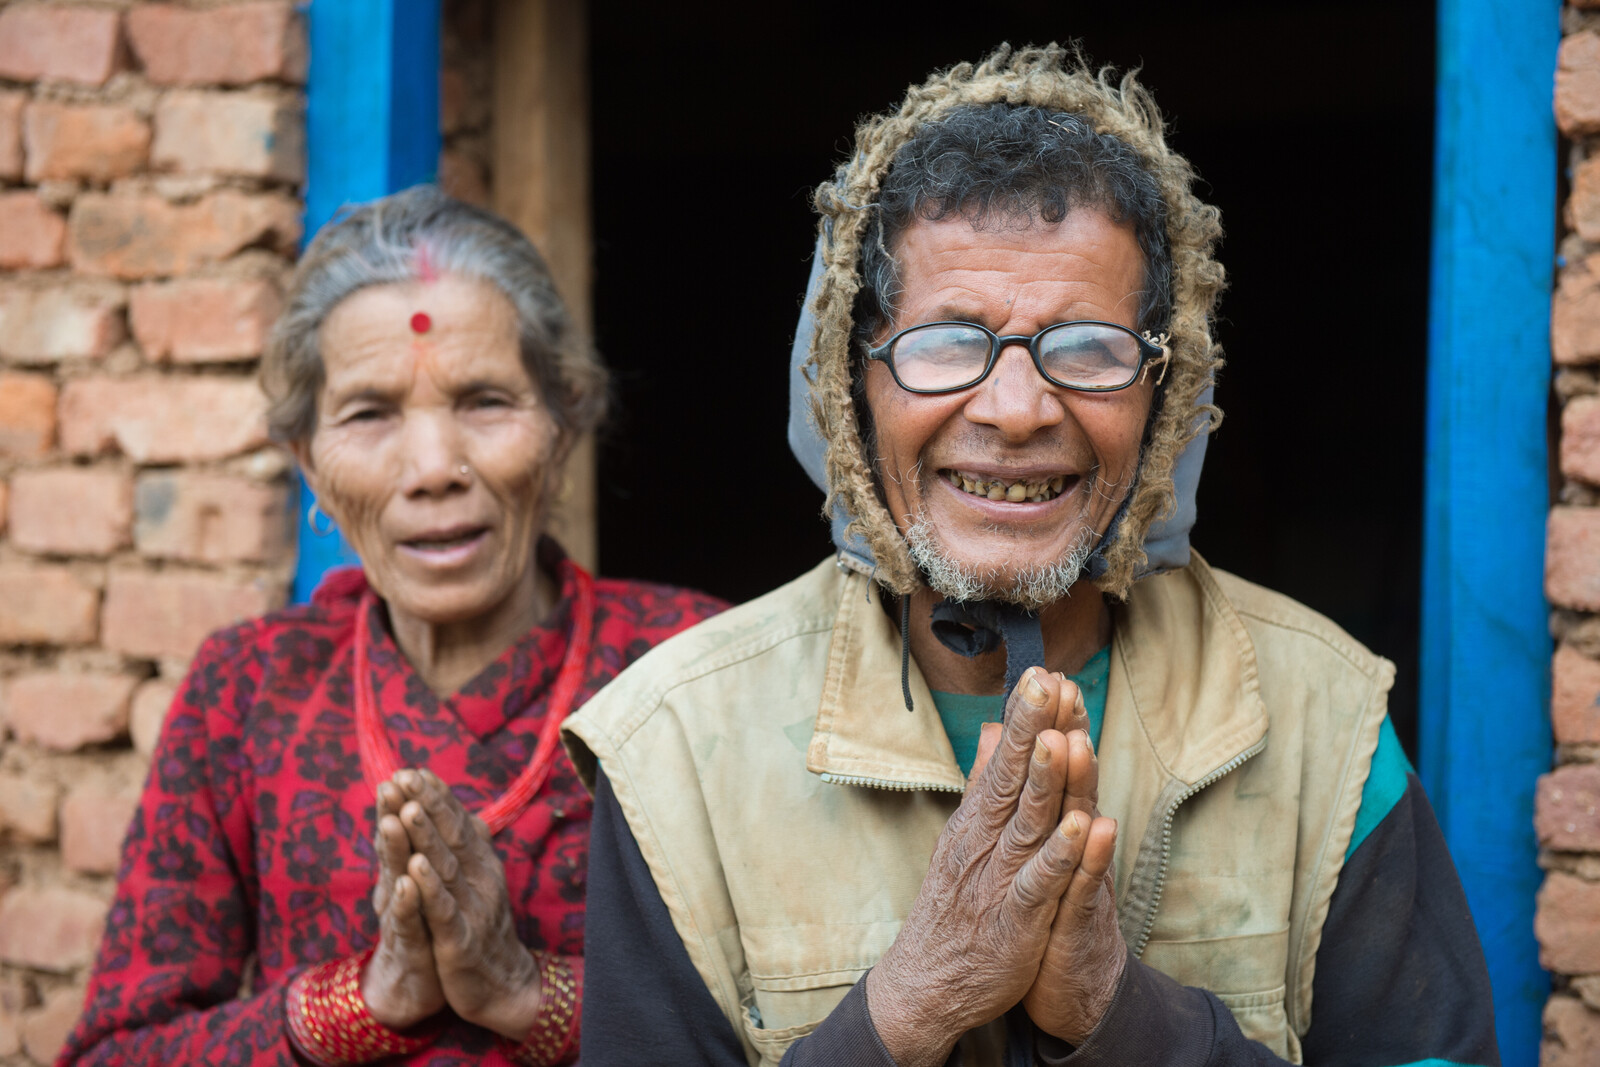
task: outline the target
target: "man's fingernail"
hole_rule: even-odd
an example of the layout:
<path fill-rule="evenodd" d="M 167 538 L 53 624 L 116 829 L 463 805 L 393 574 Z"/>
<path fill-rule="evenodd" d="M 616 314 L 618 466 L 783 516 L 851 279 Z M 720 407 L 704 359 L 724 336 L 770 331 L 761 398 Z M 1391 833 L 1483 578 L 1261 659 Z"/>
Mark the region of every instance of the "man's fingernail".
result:
<path fill-rule="evenodd" d="M 1045 745 L 1041 738 L 1036 738 L 1033 754 L 1033 762 L 1043 765 L 1050 763 L 1050 752 L 1048 746 Z"/>
<path fill-rule="evenodd" d="M 1038 680 L 1037 673 L 1034 669 L 1030 668 L 1024 687 L 1024 698 L 1029 703 L 1035 706 L 1041 706 L 1047 701 L 1047 692 Z"/>
<path fill-rule="evenodd" d="M 1071 812 L 1063 822 L 1061 830 L 1063 836 L 1070 840 L 1074 840 L 1080 836 L 1082 832 L 1079 813 Z"/>

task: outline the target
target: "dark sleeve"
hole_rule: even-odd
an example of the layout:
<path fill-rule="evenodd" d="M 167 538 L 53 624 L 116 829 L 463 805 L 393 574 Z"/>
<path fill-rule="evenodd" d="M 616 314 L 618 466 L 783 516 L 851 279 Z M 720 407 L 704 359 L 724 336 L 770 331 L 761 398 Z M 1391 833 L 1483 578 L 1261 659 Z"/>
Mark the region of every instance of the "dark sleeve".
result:
<path fill-rule="evenodd" d="M 1415 777 L 1408 775 L 1405 793 L 1346 861 L 1332 897 L 1316 962 L 1311 1024 L 1301 1046 L 1308 1067 L 1389 1067 L 1433 1061 L 1499 1067 L 1488 975 L 1463 891 L 1433 813 Z M 1262 1045 L 1245 1038 L 1222 1001 L 1202 989 L 1182 986 L 1152 968 L 1131 960 L 1109 1011 L 1084 1044 L 1076 1049 L 1041 1034 L 1035 1052 L 1041 1067 L 1094 1067 L 1149 1062 L 1178 1067 L 1285 1064 Z"/>
<path fill-rule="evenodd" d="M 586 1067 L 631 1066 L 643 1063 L 694 1064 L 709 1067 L 746 1067 L 742 1044 L 690 960 L 605 775 L 597 774 L 588 866 L 581 1062 Z"/>
<path fill-rule="evenodd" d="M 742 1043 L 691 962 L 603 770 L 597 773 L 589 859 L 581 1061 L 586 1067 L 645 1063 L 703 1064 L 707 1067 L 745 1067 Z M 794 1044 L 783 1058 L 784 1067 L 896 1067 L 874 1030 L 867 1011 L 864 984 L 859 982 L 812 1035 Z"/>

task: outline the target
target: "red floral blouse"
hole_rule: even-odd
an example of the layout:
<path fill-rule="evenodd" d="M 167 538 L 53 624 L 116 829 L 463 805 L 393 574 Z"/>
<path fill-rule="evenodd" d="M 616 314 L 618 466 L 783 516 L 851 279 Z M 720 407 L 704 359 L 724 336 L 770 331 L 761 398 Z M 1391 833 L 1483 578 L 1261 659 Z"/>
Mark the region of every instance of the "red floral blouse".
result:
<path fill-rule="evenodd" d="M 215 633 L 200 649 L 167 717 L 139 808 L 127 832 L 117 886 L 82 1016 L 58 1062 L 64 1064 L 298 1065 L 284 1019 L 284 991 L 289 981 L 307 966 L 365 951 L 377 938 L 378 923 L 370 901 L 375 878 L 373 796 L 363 777 L 356 740 L 351 679 L 355 609 L 367 585 L 358 569 L 332 573 L 310 602 Z M 449 699 L 439 699 L 412 670 L 385 627 L 373 627 L 368 659 L 389 739 L 403 766 L 432 768 L 473 811 L 500 795 L 530 759 L 546 712 L 545 701 L 567 649 L 574 590 L 568 577 L 557 609 Z M 584 940 L 584 897 L 591 801 L 563 754 L 530 806 L 493 841 L 504 868 L 519 936 L 529 949 L 581 957 Z M 596 582 L 594 642 L 579 705 L 649 648 L 726 606 L 704 595 L 664 586 L 601 579 Z M 431 1046 L 403 1062 L 440 1067 L 477 1062 L 499 1040 L 496 1034 L 451 1017 Z M 540 554 L 547 573 L 558 573 L 559 551 L 547 541 Z"/>

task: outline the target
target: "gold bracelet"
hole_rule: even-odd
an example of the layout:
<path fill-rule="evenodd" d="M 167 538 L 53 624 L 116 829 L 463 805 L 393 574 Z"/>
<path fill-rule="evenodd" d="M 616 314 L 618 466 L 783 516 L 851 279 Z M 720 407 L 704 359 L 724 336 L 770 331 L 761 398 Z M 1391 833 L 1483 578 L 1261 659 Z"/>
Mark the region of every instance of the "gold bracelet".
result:
<path fill-rule="evenodd" d="M 366 953 L 313 966 L 296 977 L 287 989 L 285 1004 L 290 1037 L 301 1052 L 324 1067 L 347 1067 L 388 1057 L 416 1052 L 431 1044 L 434 1036 L 408 1036 L 390 1029 L 372 1015 L 361 993 L 361 982 L 365 967 L 374 952 L 369 949 Z"/>
<path fill-rule="evenodd" d="M 564 1062 L 576 1053 L 579 1044 L 581 989 L 581 962 L 578 973 L 563 957 L 552 954 L 543 954 L 540 965 L 540 991 L 539 1014 L 529 1035 L 522 1044 L 510 1050 L 513 1059 L 526 1067 L 553 1067 Z"/>

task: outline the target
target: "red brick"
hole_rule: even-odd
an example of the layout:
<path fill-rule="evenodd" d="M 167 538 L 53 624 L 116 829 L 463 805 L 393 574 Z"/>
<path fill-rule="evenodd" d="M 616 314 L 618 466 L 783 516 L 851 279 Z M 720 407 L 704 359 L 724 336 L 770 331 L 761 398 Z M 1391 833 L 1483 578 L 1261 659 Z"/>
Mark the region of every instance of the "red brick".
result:
<path fill-rule="evenodd" d="M 193 204 L 175 205 L 153 195 L 88 193 L 77 197 L 68 218 L 68 256 L 73 266 L 84 272 L 128 278 L 146 278 L 188 273 L 226 258 L 247 247 L 260 245 L 291 255 L 301 231 L 300 203 L 289 196 L 223 190 L 206 196 Z"/>
<path fill-rule="evenodd" d="M 0 286 L 0 356 L 20 362 L 51 362 L 63 359 L 102 357 L 124 338 L 123 297 L 119 288 L 102 284 L 41 288 L 17 285 Z"/>
<path fill-rule="evenodd" d="M 103 645 L 130 656 L 151 658 L 192 656 L 205 636 L 218 629 L 259 615 L 279 605 L 283 597 L 263 584 L 241 584 L 209 575 L 167 572 L 159 573 L 113 572 L 108 583 L 103 626 Z"/>
<path fill-rule="evenodd" d="M 0 90 L 0 180 L 16 180 L 22 176 L 24 161 L 22 145 L 22 120 L 23 108 L 29 97 L 25 92 Z"/>
<path fill-rule="evenodd" d="M 1587 611 L 1600 610 L 1600 508 L 1557 506 L 1552 509 L 1548 520 L 1545 589 L 1549 600 L 1556 605 Z"/>
<path fill-rule="evenodd" d="M 1561 273 L 1552 303 L 1551 340 L 1553 360 L 1559 365 L 1576 365 L 1600 360 L 1600 280 L 1586 270 L 1570 269 Z"/>
<path fill-rule="evenodd" d="M 7 724 L 19 738 L 54 750 L 71 751 L 90 744 L 113 740 L 126 734 L 130 701 L 137 679 L 124 675 L 69 673 L 39 671 L 20 674 L 12 678 L 5 688 Z"/>
<path fill-rule="evenodd" d="M 95 641 L 98 621 L 99 593 L 63 566 L 16 564 L 0 564 L 0 644 L 84 644 Z"/>
<path fill-rule="evenodd" d="M 60 830 L 62 861 L 70 869 L 86 873 L 112 874 L 117 871 L 123 840 L 139 801 L 137 792 L 117 788 L 105 782 L 86 782 L 72 788 L 61 807 Z"/>
<path fill-rule="evenodd" d="M 35 193 L 26 191 L 0 192 L 0 269 L 38 269 L 59 266 L 63 261 L 66 227 L 65 217 L 48 207 Z"/>
<path fill-rule="evenodd" d="M 130 715 L 130 733 L 136 750 L 147 757 L 152 753 L 157 743 L 164 720 L 177 689 L 176 683 L 160 679 L 152 679 L 140 685 L 133 697 Z"/>
<path fill-rule="evenodd" d="M 126 379 L 88 378 L 70 381 L 63 391 L 59 409 L 61 444 L 67 451 L 84 456 L 116 449 L 140 463 L 182 462 L 224 458 L 266 444 L 265 397 L 252 377 L 162 377 L 149 375 Z"/>
<path fill-rule="evenodd" d="M 1536 794 L 1535 827 L 1538 840 L 1542 847 L 1560 851 L 1600 851 L 1600 765 L 1572 765 L 1559 768 L 1539 778 Z"/>
<path fill-rule="evenodd" d="M 1550 873 L 1538 893 L 1535 932 L 1540 944 L 1540 963 L 1545 969 L 1565 974 L 1583 974 L 1600 972 L 1600 885 L 1559 871 Z"/>
<path fill-rule="evenodd" d="M 274 283 L 261 279 L 200 278 L 140 285 L 130 295 L 130 317 L 133 333 L 148 360 L 158 361 L 168 359 L 187 363 L 255 358 L 262 351 L 269 329 L 282 308 L 282 299 Z"/>
<path fill-rule="evenodd" d="M 140 476 L 135 495 L 135 540 L 142 555 L 199 562 L 266 561 L 278 558 L 288 547 L 287 487 L 280 485 L 265 485 L 238 477 L 199 473 L 158 471 Z"/>
<path fill-rule="evenodd" d="M 113 10 L 63 5 L 65 4 L 13 4 L 0 10 L 0 76 L 16 81 L 57 80 L 99 86 L 122 66 L 121 38 L 118 12 Z"/>
<path fill-rule="evenodd" d="M 17 471 L 11 482 L 10 523 L 12 544 L 26 551 L 57 555 L 106 555 L 131 543 L 133 512 L 132 479 L 123 471 L 72 467 Z"/>
<path fill-rule="evenodd" d="M 1590 32 L 1572 34 L 1563 40 L 1558 52 L 1558 65 L 1555 84 L 1554 111 L 1558 126 L 1567 136 L 1574 137 L 1600 132 L 1600 35 Z"/>
<path fill-rule="evenodd" d="M 305 177 L 304 120 L 300 109 L 273 95 L 231 92 L 173 91 L 163 98 L 156 109 L 153 160 L 157 167 L 181 172 L 250 176 L 298 183 Z"/>
<path fill-rule="evenodd" d="M 74 104 L 37 100 L 26 107 L 24 119 L 25 173 L 29 182 L 75 179 L 103 183 L 141 171 L 149 158 L 151 132 L 148 122 L 128 105 Z"/>
<path fill-rule="evenodd" d="M 268 79 L 296 82 L 304 80 L 306 55 L 304 29 L 288 2 L 243 3 L 197 10 L 170 4 L 141 4 L 128 13 L 128 31 L 132 46 L 152 83 L 166 85 L 238 85 Z"/>
<path fill-rule="evenodd" d="M 23 1014 L 21 1035 L 23 1046 L 29 1056 L 38 1063 L 53 1063 L 60 1052 L 82 1013 L 85 1005 L 85 989 L 71 986 L 52 991 L 44 997 L 42 1005 Z"/>
<path fill-rule="evenodd" d="M 1591 1067 L 1600 1062 L 1600 1014 L 1589 1009 L 1580 1001 L 1572 997 L 1554 996 L 1547 1002 L 1543 1015 L 1544 1038 L 1540 1052 L 1540 1067 Z"/>
<path fill-rule="evenodd" d="M 18 839 L 34 842 L 46 842 L 55 840 L 57 833 L 57 810 L 61 789 L 53 782 L 25 773 L 0 773 L 0 827 Z"/>
<path fill-rule="evenodd" d="M 1579 396 L 1568 401 L 1561 415 L 1560 470 L 1569 477 L 1592 484 L 1600 484 L 1600 396 Z"/>
<path fill-rule="evenodd" d="M 50 378 L 34 374 L 0 372 L 0 457 L 23 459 L 37 458 L 48 454 L 54 443 L 57 419 L 56 413 L 57 391 Z"/>
<path fill-rule="evenodd" d="M 1559 743 L 1600 743 L 1600 663 L 1585 656 L 1569 646 L 1563 645 L 1556 650 L 1553 662 L 1552 713 L 1555 740 Z"/>
<path fill-rule="evenodd" d="M 42 888 L 24 886 L 12 890 L 0 899 L 0 958 L 11 963 L 57 972 L 70 972 L 91 962 L 100 937 L 107 908 L 105 903 L 83 892 L 62 887 Z"/>
<path fill-rule="evenodd" d="M 1600 156 L 1585 161 L 1575 169 L 1568 205 L 1573 226 L 1586 241 L 1595 242 L 1600 241 Z"/>
<path fill-rule="evenodd" d="M 0 975 L 0 1057 L 16 1056 L 22 1052 L 21 1017 L 30 1000 L 28 987 L 20 973 L 14 971 Z"/>

